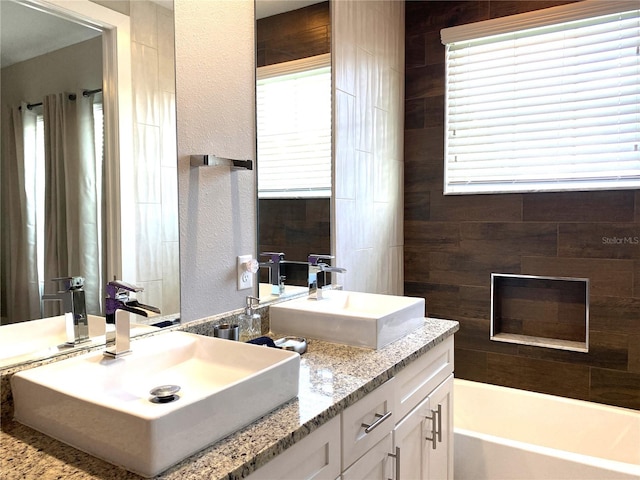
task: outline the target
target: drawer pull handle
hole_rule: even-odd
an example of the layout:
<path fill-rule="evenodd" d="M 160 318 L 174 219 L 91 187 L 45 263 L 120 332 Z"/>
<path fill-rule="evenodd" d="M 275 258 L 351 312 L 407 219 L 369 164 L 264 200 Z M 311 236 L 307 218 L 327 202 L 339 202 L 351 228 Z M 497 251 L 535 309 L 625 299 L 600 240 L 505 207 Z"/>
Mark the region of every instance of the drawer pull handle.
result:
<path fill-rule="evenodd" d="M 395 479 L 387 479 L 390 480 L 399 480 L 401 479 L 400 472 L 400 447 L 396 447 L 395 452 L 395 454 L 388 453 L 388 456 L 395 459 Z"/>
<path fill-rule="evenodd" d="M 367 434 L 369 433 L 376 428 L 383 422 L 387 419 L 392 415 L 392 414 L 391 410 L 383 415 L 377 413 L 375 414 L 376 420 L 371 424 L 370 425 L 362 423 L 361 426 L 365 428 L 365 433 Z"/>
<path fill-rule="evenodd" d="M 432 441 L 432 449 L 437 449 L 437 442 L 442 442 L 442 419 L 441 404 L 438 404 L 437 410 L 431 410 L 432 413 L 432 417 L 427 416 L 426 418 L 432 421 L 432 425 L 431 438 L 425 436 L 426 440 Z"/>

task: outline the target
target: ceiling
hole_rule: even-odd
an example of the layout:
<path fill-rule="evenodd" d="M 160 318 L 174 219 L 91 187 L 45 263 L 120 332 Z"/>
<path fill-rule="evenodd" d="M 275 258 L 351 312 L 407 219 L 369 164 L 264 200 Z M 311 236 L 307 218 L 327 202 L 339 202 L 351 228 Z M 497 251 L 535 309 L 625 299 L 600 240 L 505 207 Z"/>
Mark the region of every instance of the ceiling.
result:
<path fill-rule="evenodd" d="M 1 68 L 87 40 L 101 34 L 101 32 L 42 11 L 7 0 L 0 0 L 0 64 Z M 262 18 L 297 9 L 323 1 L 324 0 L 256 0 L 256 18 Z M 173 9 L 173 0 L 152 0 L 164 7 Z"/>
<path fill-rule="evenodd" d="M 101 32 L 26 6 L 5 0 L 0 0 L 0 36 L 1 68 L 77 43 L 99 36 Z"/>

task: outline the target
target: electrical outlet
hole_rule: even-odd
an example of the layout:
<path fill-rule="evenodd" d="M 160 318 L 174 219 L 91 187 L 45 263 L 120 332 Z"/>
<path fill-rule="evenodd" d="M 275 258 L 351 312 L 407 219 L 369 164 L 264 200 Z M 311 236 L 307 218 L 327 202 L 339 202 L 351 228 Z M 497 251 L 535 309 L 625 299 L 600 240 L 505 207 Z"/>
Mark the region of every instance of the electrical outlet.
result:
<path fill-rule="evenodd" d="M 237 257 L 237 290 L 242 290 L 249 289 L 253 287 L 253 273 L 249 271 L 246 264 L 252 260 L 252 255 L 242 255 Z"/>

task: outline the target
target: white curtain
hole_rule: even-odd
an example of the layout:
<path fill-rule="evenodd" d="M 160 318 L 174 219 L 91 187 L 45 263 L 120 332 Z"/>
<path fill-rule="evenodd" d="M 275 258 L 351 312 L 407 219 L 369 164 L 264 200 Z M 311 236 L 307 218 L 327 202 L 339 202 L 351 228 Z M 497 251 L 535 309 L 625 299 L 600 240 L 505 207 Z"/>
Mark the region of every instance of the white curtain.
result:
<path fill-rule="evenodd" d="M 37 266 L 37 228 L 35 210 L 35 176 L 25 175 L 25 171 L 35 171 L 36 115 L 24 104 L 13 107 L 4 112 L 5 116 L 3 123 L 1 174 L 1 203 L 0 240 L 2 244 L 1 272 L 0 276 L 1 290 L 0 305 L 2 313 L 2 323 L 10 323 L 40 318 L 40 296 Z"/>
<path fill-rule="evenodd" d="M 84 97 L 80 91 L 72 101 L 67 94 L 48 95 L 43 100 L 43 107 L 45 138 L 45 263 L 44 272 L 46 293 L 55 292 L 58 286 L 49 279 L 70 276 L 81 276 L 85 278 L 85 294 L 88 313 L 101 313 L 102 283 L 99 238 L 100 205 L 98 191 L 102 187 L 98 183 L 97 166 L 103 162 L 96 163 L 92 97 Z M 59 302 L 44 302 L 44 317 L 59 314 Z"/>

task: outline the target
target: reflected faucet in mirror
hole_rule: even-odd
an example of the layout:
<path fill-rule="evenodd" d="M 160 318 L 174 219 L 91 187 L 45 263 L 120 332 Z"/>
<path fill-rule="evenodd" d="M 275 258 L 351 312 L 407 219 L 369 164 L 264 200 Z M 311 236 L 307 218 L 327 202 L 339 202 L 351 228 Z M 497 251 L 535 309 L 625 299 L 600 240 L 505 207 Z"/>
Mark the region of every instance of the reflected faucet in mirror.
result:
<path fill-rule="evenodd" d="M 335 258 L 334 256 L 326 255 L 310 254 L 308 257 L 308 264 L 309 262 L 308 273 L 309 299 L 322 300 L 324 295 L 322 293 L 324 288 L 330 288 L 330 285 L 326 285 L 326 272 L 337 273 L 345 273 L 347 269 L 339 267 L 334 267 L 324 262 L 323 260 L 329 260 Z M 318 280 L 318 275 L 322 275 L 323 279 L 322 284 L 319 289 Z"/>
<path fill-rule="evenodd" d="M 262 252 L 259 256 L 269 257 L 268 261 L 259 263 L 259 267 L 264 267 L 269 269 L 269 276 L 271 287 L 271 294 L 279 296 L 285 291 L 285 278 L 281 273 L 281 264 L 284 260 L 285 253 L 281 252 Z"/>
<path fill-rule="evenodd" d="M 62 302 L 64 312 L 66 327 L 67 340 L 65 344 L 69 346 L 74 346 L 89 341 L 89 328 L 86 310 L 85 293 L 83 289 L 84 283 L 84 278 L 79 276 L 63 277 L 51 279 L 54 282 L 59 282 L 61 289 L 56 293 L 42 295 L 42 301 L 48 301 L 53 300 Z"/>
<path fill-rule="evenodd" d="M 149 305 L 145 305 L 130 297 L 130 293 L 141 292 L 145 290 L 141 287 L 135 286 L 125 282 L 117 280 L 109 281 L 106 287 L 107 296 L 106 299 L 106 324 L 115 323 L 115 343 L 113 347 L 105 350 L 104 355 L 109 358 L 117 358 L 131 352 L 130 347 L 131 327 L 129 313 L 147 317 L 162 313 L 159 309 Z"/>

